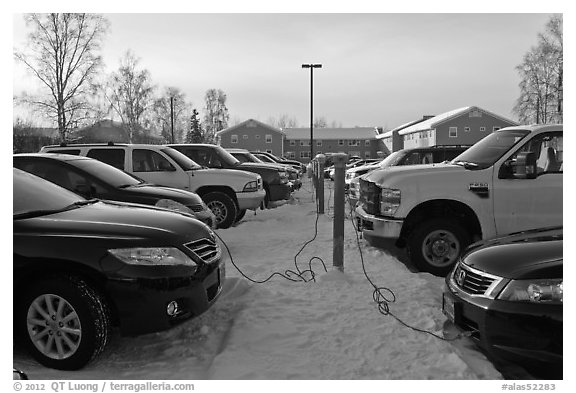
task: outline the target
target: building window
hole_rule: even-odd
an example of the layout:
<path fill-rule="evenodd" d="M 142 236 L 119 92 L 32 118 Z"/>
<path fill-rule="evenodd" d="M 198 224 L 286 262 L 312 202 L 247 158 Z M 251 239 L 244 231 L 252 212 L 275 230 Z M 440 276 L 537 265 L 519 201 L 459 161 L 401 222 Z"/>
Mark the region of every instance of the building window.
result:
<path fill-rule="evenodd" d="M 322 154 L 322 151 L 316 151 L 317 154 Z"/>
<path fill-rule="evenodd" d="M 286 156 L 290 159 L 294 159 L 295 157 L 295 152 L 291 151 L 287 151 L 289 152 L 286 152 Z"/>
<path fill-rule="evenodd" d="M 245 135 L 244 133 L 243 138 L 244 139 L 246 139 L 244 140 L 248 139 L 248 135 Z"/>
<path fill-rule="evenodd" d="M 310 158 L 310 151 L 301 151 L 300 154 L 300 158 Z"/>
<path fill-rule="evenodd" d="M 317 146 L 322 146 L 322 141 L 320 140 L 317 141 Z"/>
<path fill-rule="evenodd" d="M 493 128 L 493 132 L 494 132 L 498 130 L 502 128 L 498 126 L 494 126 Z"/>
<path fill-rule="evenodd" d="M 370 146 L 370 140 L 365 140 L 365 145 L 366 147 Z"/>
<path fill-rule="evenodd" d="M 348 146 L 358 146 L 359 144 L 358 142 L 360 141 L 356 140 L 349 140 L 348 142 Z"/>
<path fill-rule="evenodd" d="M 371 156 L 371 152 L 369 151 L 365 151 L 365 158 L 370 158 Z"/>
<path fill-rule="evenodd" d="M 355 156 L 356 157 L 361 157 L 361 155 L 360 151 L 349 151 L 348 154 L 349 157 Z"/>
<path fill-rule="evenodd" d="M 307 140 L 300 140 L 300 146 L 310 146 L 310 142 Z"/>
<path fill-rule="evenodd" d="M 265 142 L 268 143 L 272 143 L 272 135 L 270 134 L 266 134 L 265 137 Z"/>
<path fill-rule="evenodd" d="M 291 146 L 295 146 L 296 145 L 296 141 L 294 140 L 290 140 L 289 145 Z"/>
<path fill-rule="evenodd" d="M 470 127 L 464 127 L 464 131 L 466 132 L 470 132 Z"/>
<path fill-rule="evenodd" d="M 238 143 L 238 135 L 234 135 L 236 134 L 232 135 L 231 136 L 231 143 L 236 144 Z"/>
<path fill-rule="evenodd" d="M 452 138 L 456 138 L 458 136 L 457 133 L 457 127 L 449 127 L 449 137 Z"/>
<path fill-rule="evenodd" d="M 271 153 L 272 154 L 273 153 L 272 150 L 268 149 L 266 151 L 267 153 Z"/>
<path fill-rule="evenodd" d="M 260 139 L 260 135 L 258 134 L 256 134 L 255 137 L 255 139 Z"/>
<path fill-rule="evenodd" d="M 338 146 L 343 146 L 344 144 L 344 140 L 340 140 L 342 139 L 338 140 Z"/>
<path fill-rule="evenodd" d="M 485 132 L 486 131 L 486 127 L 480 127 L 480 132 Z"/>

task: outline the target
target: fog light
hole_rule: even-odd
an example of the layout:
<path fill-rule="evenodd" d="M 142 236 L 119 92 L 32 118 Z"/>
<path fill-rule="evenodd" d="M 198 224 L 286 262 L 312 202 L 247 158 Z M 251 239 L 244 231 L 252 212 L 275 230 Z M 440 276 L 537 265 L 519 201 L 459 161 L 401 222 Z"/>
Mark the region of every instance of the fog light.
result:
<path fill-rule="evenodd" d="M 171 301 L 168 305 L 166 310 L 168 315 L 171 316 L 175 316 L 178 312 L 178 303 L 175 301 Z"/>

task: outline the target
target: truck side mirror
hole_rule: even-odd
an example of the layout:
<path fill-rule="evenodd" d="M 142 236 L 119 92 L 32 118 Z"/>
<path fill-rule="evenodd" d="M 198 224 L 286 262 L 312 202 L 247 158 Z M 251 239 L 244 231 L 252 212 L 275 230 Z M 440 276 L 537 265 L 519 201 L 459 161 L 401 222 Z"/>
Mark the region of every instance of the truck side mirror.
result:
<path fill-rule="evenodd" d="M 521 179 L 532 179 L 536 178 L 537 174 L 537 168 L 536 157 L 534 152 L 522 152 L 518 154 L 517 159 L 515 165 L 516 169 L 516 173 L 514 174 L 514 178 Z"/>

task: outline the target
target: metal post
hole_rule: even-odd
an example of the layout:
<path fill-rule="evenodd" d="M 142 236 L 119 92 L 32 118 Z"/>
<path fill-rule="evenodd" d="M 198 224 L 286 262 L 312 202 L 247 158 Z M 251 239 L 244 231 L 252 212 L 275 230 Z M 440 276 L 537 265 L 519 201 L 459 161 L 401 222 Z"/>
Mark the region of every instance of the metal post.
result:
<path fill-rule="evenodd" d="M 318 196 L 318 214 L 324 214 L 324 182 L 323 173 L 324 169 L 325 155 L 321 154 L 318 154 L 315 159 L 318 164 L 318 192 L 317 190 Z"/>
<path fill-rule="evenodd" d="M 334 167 L 335 167 L 334 184 L 334 210 L 333 233 L 333 266 L 337 269 L 343 272 L 344 270 L 344 230 L 345 208 L 345 169 L 348 159 L 348 155 L 343 153 L 338 153 L 333 155 Z"/>
<path fill-rule="evenodd" d="M 312 160 L 314 156 L 313 151 L 313 95 L 313 72 L 314 68 L 322 68 L 322 64 L 302 64 L 302 68 L 310 68 L 310 74 L 311 72 L 310 79 L 310 121 L 310 160 Z"/>

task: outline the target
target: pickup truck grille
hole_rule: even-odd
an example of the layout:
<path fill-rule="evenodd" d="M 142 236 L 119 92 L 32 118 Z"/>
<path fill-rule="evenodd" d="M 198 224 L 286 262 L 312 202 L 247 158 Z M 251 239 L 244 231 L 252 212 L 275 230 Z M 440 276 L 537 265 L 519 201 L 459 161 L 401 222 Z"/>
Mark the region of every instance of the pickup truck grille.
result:
<path fill-rule="evenodd" d="M 374 183 L 367 181 L 363 179 L 360 179 L 360 195 L 359 199 L 361 204 L 365 211 L 369 214 L 375 215 L 379 213 L 380 197 L 381 189 Z"/>
<path fill-rule="evenodd" d="M 204 262 L 209 264 L 215 261 L 220 257 L 221 253 L 220 247 L 217 243 L 210 239 L 206 238 L 204 238 L 185 244 L 185 246 L 191 251 L 200 259 Z"/>

